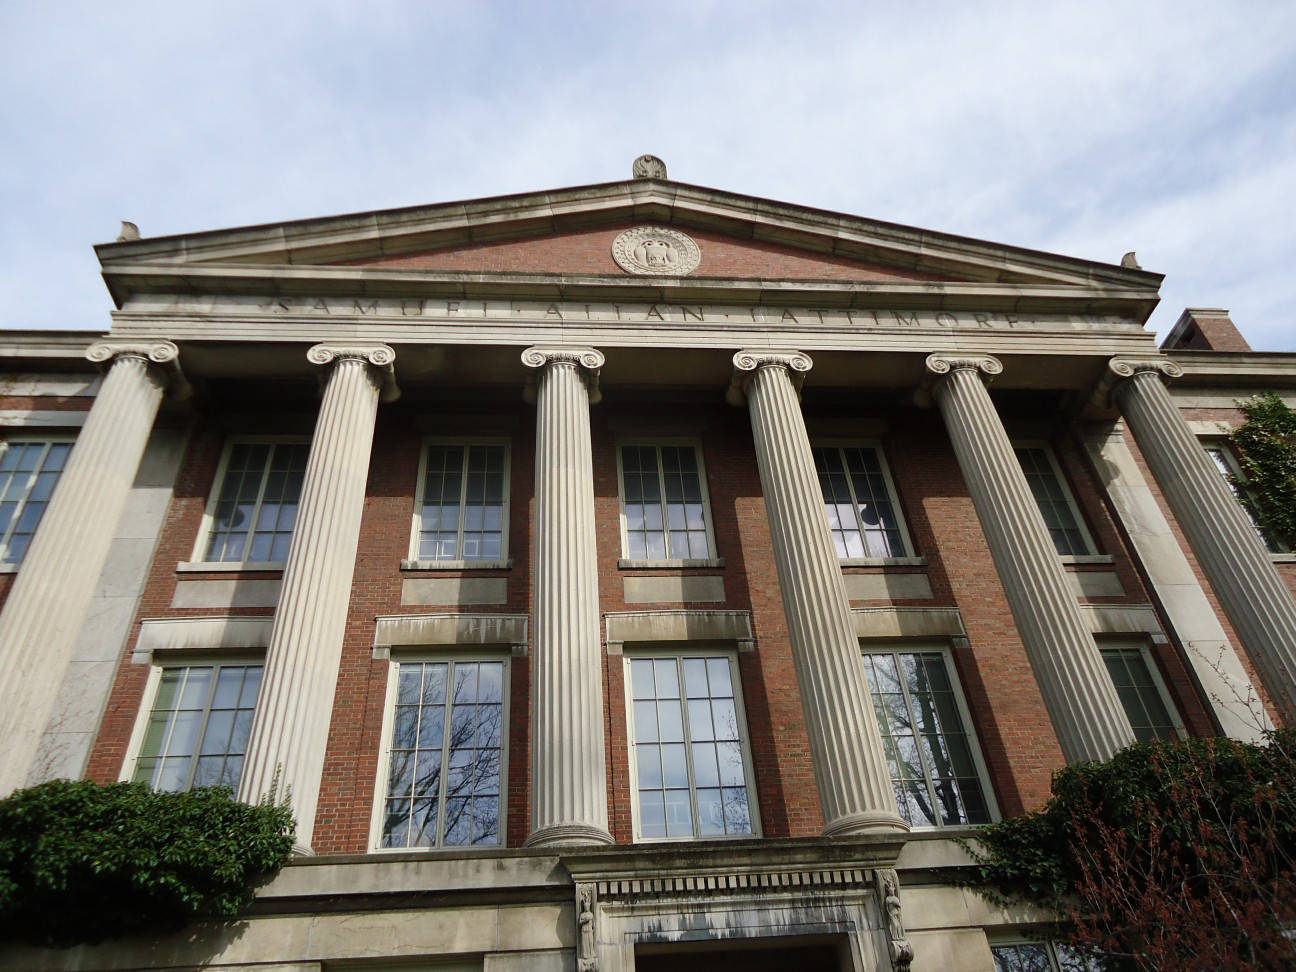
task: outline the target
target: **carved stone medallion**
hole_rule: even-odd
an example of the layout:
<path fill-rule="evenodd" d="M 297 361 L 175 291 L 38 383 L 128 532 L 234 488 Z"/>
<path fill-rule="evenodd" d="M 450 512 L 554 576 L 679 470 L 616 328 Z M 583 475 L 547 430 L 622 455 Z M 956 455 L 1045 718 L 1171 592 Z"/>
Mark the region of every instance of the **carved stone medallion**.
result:
<path fill-rule="evenodd" d="M 690 273 L 700 265 L 700 248 L 694 240 L 682 232 L 666 228 L 643 226 L 624 231 L 615 238 L 612 248 L 613 257 L 620 267 L 632 274 L 684 276 Z"/>

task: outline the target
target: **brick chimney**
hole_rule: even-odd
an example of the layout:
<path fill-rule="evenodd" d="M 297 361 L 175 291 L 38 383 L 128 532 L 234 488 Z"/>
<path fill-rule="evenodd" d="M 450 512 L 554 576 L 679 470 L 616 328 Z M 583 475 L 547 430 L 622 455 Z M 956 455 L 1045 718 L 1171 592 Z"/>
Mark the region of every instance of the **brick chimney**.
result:
<path fill-rule="evenodd" d="M 1229 310 L 1216 308 L 1186 308 L 1161 345 L 1161 350 L 1208 350 L 1230 352 L 1250 352 L 1252 348 L 1230 319 Z"/>

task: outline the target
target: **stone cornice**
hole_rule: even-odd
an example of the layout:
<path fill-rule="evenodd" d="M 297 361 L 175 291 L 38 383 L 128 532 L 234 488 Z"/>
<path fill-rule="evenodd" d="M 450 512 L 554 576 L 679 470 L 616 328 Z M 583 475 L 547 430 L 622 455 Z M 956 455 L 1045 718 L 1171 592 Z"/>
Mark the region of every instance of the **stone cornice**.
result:
<path fill-rule="evenodd" d="M 168 390 L 174 400 L 183 401 L 192 396 L 193 390 L 179 366 L 179 348 L 171 341 L 134 341 L 109 339 L 92 344 L 85 352 L 85 358 L 105 370 L 118 358 L 124 356 L 141 358 L 147 361 L 166 379 Z"/>
<path fill-rule="evenodd" d="M 400 390 L 396 382 L 394 368 L 395 350 L 385 344 L 340 344 L 323 343 L 312 346 L 307 352 L 307 358 L 313 365 L 328 366 L 345 359 L 364 361 L 378 373 L 382 382 L 380 401 L 391 402 L 400 398 Z"/>
<path fill-rule="evenodd" d="M 726 401 L 733 406 L 746 405 L 745 387 L 753 372 L 762 367 L 782 367 L 786 369 L 795 389 L 799 395 L 806 373 L 813 368 L 813 361 L 807 354 L 796 350 L 778 351 L 762 349 L 743 349 L 733 356 L 733 373 L 726 394 Z"/>
<path fill-rule="evenodd" d="M 605 356 L 596 349 L 587 347 L 545 346 L 534 346 L 522 351 L 521 362 L 530 369 L 542 369 L 556 363 L 572 364 L 583 377 L 587 386 L 590 404 L 597 404 L 602 398 L 599 382 L 600 371 L 605 362 Z M 535 375 L 529 375 L 524 392 L 527 402 L 535 404 Z"/>

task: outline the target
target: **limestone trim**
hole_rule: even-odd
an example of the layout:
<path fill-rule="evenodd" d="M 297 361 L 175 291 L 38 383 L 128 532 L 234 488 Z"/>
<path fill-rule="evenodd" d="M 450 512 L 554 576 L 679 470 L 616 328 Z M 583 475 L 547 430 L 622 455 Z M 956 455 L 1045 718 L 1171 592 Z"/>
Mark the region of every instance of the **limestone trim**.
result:
<path fill-rule="evenodd" d="M 750 611 L 680 609 L 671 610 L 607 613 L 605 617 L 606 637 L 609 655 L 620 652 L 625 644 L 632 643 L 729 641 L 735 643 L 741 651 L 754 649 L 755 641 L 752 629 Z"/>
<path fill-rule="evenodd" d="M 876 891 L 881 908 L 888 945 L 889 956 L 893 972 L 909 972 L 914 956 L 914 949 L 907 937 L 902 917 L 899 878 L 895 868 L 882 868 L 875 871 Z"/>
<path fill-rule="evenodd" d="M 940 410 L 1019 631 L 1066 758 L 1071 762 L 1103 760 L 1134 742 L 1133 732 L 1016 456 L 982 378 L 1000 374 L 1003 365 L 991 356 L 952 357 L 934 354 L 927 358 L 927 370 L 936 377 L 932 392 Z"/>
<path fill-rule="evenodd" d="M 176 347 L 166 342 L 147 346 L 129 345 L 130 350 L 106 350 L 94 352 L 111 364 L 0 613 L 0 740 L 0 797 L 39 779 L 40 771 L 34 766 L 42 737 L 53 715 L 59 692 L 141 462 L 167 385 L 173 381 L 149 355 L 174 361 Z"/>
<path fill-rule="evenodd" d="M 1296 600 L 1284 582 L 1241 505 L 1181 415 L 1162 380 L 1168 369 L 1141 361 L 1114 358 L 1109 371 L 1119 378 L 1110 395 L 1129 425 L 1153 475 L 1216 592 L 1243 645 L 1251 657 L 1279 712 L 1288 720 L 1296 715 Z"/>
<path fill-rule="evenodd" d="M 134 664 L 150 664 L 158 653 L 201 652 L 215 652 L 242 649 L 264 650 L 268 643 L 273 622 L 271 618 L 226 616 L 143 619 L 131 659 Z"/>
<path fill-rule="evenodd" d="M 532 393 L 537 409 L 535 463 L 535 559 L 532 610 L 533 637 L 532 770 L 532 828 L 526 845 L 609 843 L 602 673 L 592 455 L 589 409 L 604 356 L 592 347 L 530 347 L 521 354 L 523 364 L 538 371 Z"/>
<path fill-rule="evenodd" d="M 307 462 L 297 518 L 285 567 L 266 659 L 264 678 L 253 721 L 238 797 L 247 803 L 290 789 L 299 845 L 308 850 L 312 836 L 353 576 L 376 415 L 381 391 L 387 385 L 394 352 L 384 346 L 353 347 L 316 345 L 307 352 L 308 361 L 328 366 L 329 371 Z"/>
<path fill-rule="evenodd" d="M 395 352 L 390 346 L 381 343 L 367 344 L 343 344 L 321 343 L 313 346 L 307 351 L 307 358 L 311 363 L 322 366 L 328 366 L 345 359 L 359 359 L 372 366 L 381 376 L 381 387 L 380 402 L 389 403 L 398 400 L 401 393 L 396 381 L 394 368 Z"/>
<path fill-rule="evenodd" d="M 506 614 L 431 613 L 433 614 L 381 616 L 377 618 L 374 640 L 375 653 L 384 649 L 389 653 L 390 649 L 423 646 L 483 647 L 504 645 L 525 650 L 529 640 L 529 619 L 528 615 Z"/>
<path fill-rule="evenodd" d="M 1116 387 L 1125 380 L 1139 374 L 1149 373 L 1161 376 L 1169 381 L 1184 376 L 1184 370 L 1178 363 L 1168 357 L 1132 357 L 1118 356 L 1110 358 L 1104 371 L 1085 408 L 1085 414 L 1094 418 L 1113 417 L 1117 406 L 1114 395 Z"/>
<path fill-rule="evenodd" d="M 966 633 L 959 608 L 954 607 L 864 607 L 851 609 L 856 638 L 865 639 L 955 637 L 965 637 Z"/>
<path fill-rule="evenodd" d="M 598 379 L 605 360 L 604 355 L 596 349 L 584 347 L 536 347 L 527 348 L 522 354 L 522 363 L 528 368 L 543 369 L 552 364 L 568 364 L 576 366 L 586 386 L 589 404 L 597 404 L 603 399 Z M 529 376 L 524 391 L 524 397 L 529 404 L 537 404 L 537 378 Z"/>
<path fill-rule="evenodd" d="M 748 405 L 779 580 L 825 823 L 824 836 L 909 830 L 897 810 L 887 762 L 863 667 L 846 589 L 829 532 L 821 491 L 792 376 L 810 371 L 812 360 L 804 353 L 744 350 L 733 355 L 735 374 L 749 373 L 746 382 L 730 385 L 741 392 Z"/>
<path fill-rule="evenodd" d="M 106 369 L 116 360 L 123 356 L 137 357 L 155 366 L 160 374 L 165 376 L 168 391 L 172 398 L 180 402 L 192 396 L 193 390 L 180 367 L 178 346 L 170 341 L 124 340 L 109 339 L 92 344 L 85 352 L 86 359 Z"/>

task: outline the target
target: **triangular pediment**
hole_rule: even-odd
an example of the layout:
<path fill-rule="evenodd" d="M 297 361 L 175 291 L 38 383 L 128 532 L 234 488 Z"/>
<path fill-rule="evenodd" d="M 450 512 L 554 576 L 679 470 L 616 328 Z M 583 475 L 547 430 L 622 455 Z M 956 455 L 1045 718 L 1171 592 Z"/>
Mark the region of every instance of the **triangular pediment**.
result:
<path fill-rule="evenodd" d="M 638 276 L 613 259 L 613 241 L 627 229 L 650 226 L 681 232 L 697 244 L 701 259 L 675 282 L 698 290 L 725 283 L 770 281 L 910 290 L 926 285 L 958 292 L 969 287 L 1038 288 L 1154 301 L 1161 275 L 658 179 L 635 180 L 529 194 L 105 244 L 97 247 L 106 280 L 119 304 L 140 289 L 165 289 L 181 279 L 187 289 L 232 289 L 239 274 L 263 289 L 290 277 L 303 288 L 307 278 L 336 284 L 360 279 L 393 294 L 415 279 L 445 285 L 453 279 L 499 288 L 510 280 L 557 278 L 565 288 L 671 283 L 670 276 Z"/>

